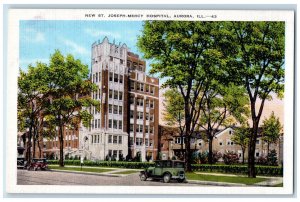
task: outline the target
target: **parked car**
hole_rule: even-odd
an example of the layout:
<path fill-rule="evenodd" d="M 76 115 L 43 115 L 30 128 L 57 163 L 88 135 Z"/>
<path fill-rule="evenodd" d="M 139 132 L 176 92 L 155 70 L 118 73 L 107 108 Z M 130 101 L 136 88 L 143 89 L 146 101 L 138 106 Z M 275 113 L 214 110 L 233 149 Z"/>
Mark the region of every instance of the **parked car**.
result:
<path fill-rule="evenodd" d="M 140 179 L 141 181 L 145 181 L 149 178 L 154 179 L 163 179 L 164 184 L 165 183 L 169 183 L 171 179 L 175 179 L 179 182 L 184 182 L 185 180 L 184 163 L 183 161 L 169 160 L 158 160 L 160 161 L 155 161 L 155 165 L 146 169 L 145 170 L 140 172 Z"/>
<path fill-rule="evenodd" d="M 38 159 L 36 158 L 35 157 L 27 168 L 29 170 L 35 170 L 35 171 L 39 169 L 42 170 L 47 170 L 48 168 L 47 160 L 44 158 Z"/>
<path fill-rule="evenodd" d="M 23 169 L 25 167 L 26 163 L 25 158 L 17 158 L 17 166 L 18 170 L 19 168 Z"/>

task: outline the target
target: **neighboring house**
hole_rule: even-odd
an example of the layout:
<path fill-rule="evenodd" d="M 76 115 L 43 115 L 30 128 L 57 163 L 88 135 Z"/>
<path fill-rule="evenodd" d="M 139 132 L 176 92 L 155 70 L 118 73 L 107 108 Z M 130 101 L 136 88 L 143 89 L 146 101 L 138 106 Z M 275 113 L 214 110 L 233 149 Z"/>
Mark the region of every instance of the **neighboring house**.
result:
<path fill-rule="evenodd" d="M 169 131 L 164 134 L 162 133 L 160 134 L 161 148 L 161 153 L 166 155 L 165 156 L 170 159 L 174 156 L 177 158 L 181 158 L 181 139 L 178 128 L 165 126 L 160 126 L 162 131 Z M 234 133 L 234 127 L 229 127 L 219 131 L 216 135 L 213 140 L 213 151 L 219 152 L 223 154 L 228 151 L 232 151 L 238 154 L 241 162 L 242 160 L 242 150 L 240 146 L 235 144 L 231 139 L 231 138 Z M 202 137 L 206 134 L 202 131 L 194 133 L 196 134 L 191 137 L 190 149 L 191 147 L 192 152 L 208 152 L 208 144 Z M 260 134 L 257 139 L 256 150 L 255 155 L 257 159 L 260 157 L 266 157 L 267 153 L 267 143 L 262 140 L 262 136 Z M 283 161 L 283 135 L 281 135 L 277 143 L 270 145 L 270 150 L 276 149 L 278 161 L 281 164 Z M 246 148 L 245 155 L 245 160 L 247 160 L 248 153 Z M 184 150 L 186 145 L 183 145 Z M 222 159 L 219 160 L 222 161 Z"/>
<path fill-rule="evenodd" d="M 89 159 L 102 160 L 113 157 L 117 160 L 124 158 L 130 153 L 131 157 L 135 157 L 139 152 L 144 162 L 147 156 L 155 160 L 157 156 L 158 140 L 157 136 L 158 132 L 159 92 L 159 80 L 146 75 L 146 63 L 135 54 L 130 52 L 126 44 L 120 44 L 110 43 L 106 36 L 101 43 L 99 40 L 92 45 L 92 61 L 91 76 L 92 82 L 98 86 L 98 90 L 91 95 L 92 98 L 101 101 L 101 108 L 98 113 L 95 108 L 90 109 L 93 116 L 93 120 L 90 128 L 81 127 L 79 138 L 80 142 L 79 148 L 90 152 L 89 156 L 84 156 Z"/>

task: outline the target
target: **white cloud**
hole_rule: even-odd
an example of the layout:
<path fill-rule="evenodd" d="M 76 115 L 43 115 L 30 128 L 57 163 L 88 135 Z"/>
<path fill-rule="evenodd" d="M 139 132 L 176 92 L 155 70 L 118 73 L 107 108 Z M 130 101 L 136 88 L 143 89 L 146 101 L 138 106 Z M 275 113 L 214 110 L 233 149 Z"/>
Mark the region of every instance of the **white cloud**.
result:
<path fill-rule="evenodd" d="M 121 37 L 122 36 L 118 33 L 108 31 L 98 30 L 89 29 L 85 29 L 84 31 L 91 36 L 96 37 L 104 36 L 111 37 L 116 39 L 120 39 Z"/>
<path fill-rule="evenodd" d="M 24 39 L 30 42 L 35 43 L 40 43 L 45 41 L 45 34 L 41 32 L 35 30 L 31 28 L 27 28 L 25 29 L 26 35 Z"/>
<path fill-rule="evenodd" d="M 89 55 L 90 52 L 84 47 L 70 40 L 66 39 L 61 39 L 64 44 L 71 49 L 72 52 L 85 55 Z"/>

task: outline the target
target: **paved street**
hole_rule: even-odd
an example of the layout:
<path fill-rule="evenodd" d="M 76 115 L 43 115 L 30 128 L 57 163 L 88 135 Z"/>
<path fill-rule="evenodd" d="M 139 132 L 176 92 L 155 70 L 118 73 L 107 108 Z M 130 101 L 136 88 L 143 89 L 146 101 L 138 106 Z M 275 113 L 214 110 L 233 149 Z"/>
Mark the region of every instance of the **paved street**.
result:
<path fill-rule="evenodd" d="M 160 181 L 154 181 L 150 180 L 144 181 L 140 181 L 138 173 L 130 174 L 123 177 L 106 176 L 92 175 L 88 174 L 72 173 L 61 172 L 49 171 L 36 171 L 18 170 L 17 175 L 17 184 L 20 185 L 110 185 L 114 186 L 118 185 L 125 186 L 181 186 L 208 186 L 210 185 L 205 185 L 186 183 L 178 183 L 175 181 L 167 184 Z"/>

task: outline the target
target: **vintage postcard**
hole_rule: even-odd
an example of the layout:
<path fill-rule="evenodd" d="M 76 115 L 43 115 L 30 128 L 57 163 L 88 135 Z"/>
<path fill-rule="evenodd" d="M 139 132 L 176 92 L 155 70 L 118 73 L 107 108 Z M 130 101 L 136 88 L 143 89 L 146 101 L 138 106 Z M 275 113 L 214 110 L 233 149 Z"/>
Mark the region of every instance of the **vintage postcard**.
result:
<path fill-rule="evenodd" d="M 56 9 L 10 9 L 8 15 L 7 82 L 7 105 L 6 148 L 6 189 L 8 193 L 78 193 L 101 194 L 293 194 L 294 96 L 294 11 L 256 10 L 120 10 Z"/>

